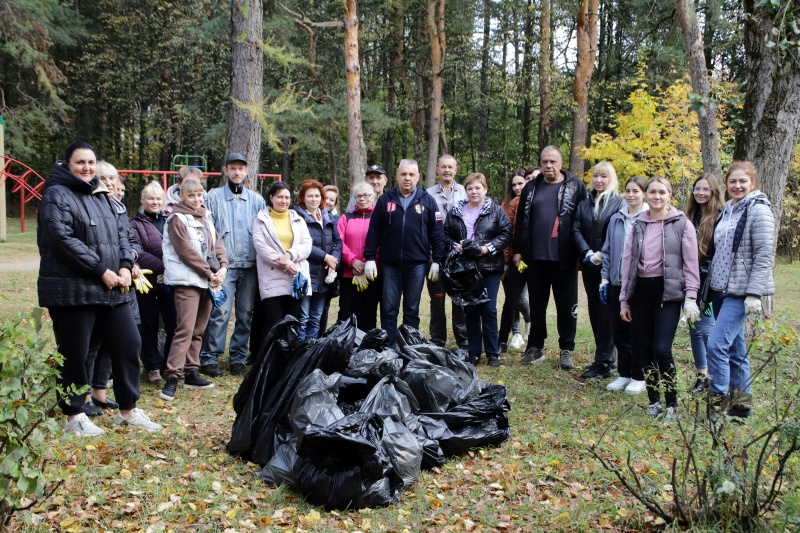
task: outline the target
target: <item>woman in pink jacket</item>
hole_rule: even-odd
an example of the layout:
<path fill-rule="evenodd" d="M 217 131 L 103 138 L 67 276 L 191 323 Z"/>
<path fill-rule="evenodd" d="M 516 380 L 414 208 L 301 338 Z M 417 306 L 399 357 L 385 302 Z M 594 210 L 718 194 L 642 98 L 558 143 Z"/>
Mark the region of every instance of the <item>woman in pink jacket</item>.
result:
<path fill-rule="evenodd" d="M 345 320 L 355 313 L 358 327 L 365 332 L 377 326 L 377 315 L 381 292 L 381 279 L 380 275 L 373 281 L 368 281 L 364 274 L 365 263 L 364 248 L 369 227 L 370 218 L 374 208 L 375 194 L 370 184 L 363 181 L 353 186 L 352 194 L 356 201 L 355 211 L 343 214 L 339 219 L 338 229 L 342 242 L 343 279 L 341 283 L 339 320 Z"/>
<path fill-rule="evenodd" d="M 695 229 L 684 213 L 671 206 L 672 186 L 664 177 L 653 177 L 646 184 L 645 199 L 649 208 L 634 221 L 629 237 L 626 241 L 622 262 L 622 281 L 620 297 L 620 317 L 627 322 L 632 322 L 634 350 L 638 350 L 646 379 L 649 402 L 647 414 L 655 418 L 663 413 L 659 383 L 663 381 L 666 404 L 666 420 L 671 421 L 677 417 L 677 393 L 676 372 L 672 351 L 672 345 L 681 313 L 681 302 L 688 322 L 699 322 L 700 312 L 695 300 L 699 285 L 698 249 Z"/>
<path fill-rule="evenodd" d="M 253 346 L 258 347 L 274 325 L 288 315 L 299 317 L 301 300 L 292 297 L 292 283 L 298 272 L 302 272 L 305 278 L 310 279 L 309 267 L 307 259 L 311 252 L 312 240 L 305 222 L 294 210 L 290 210 L 291 198 L 290 188 L 284 183 L 276 182 L 268 192 L 267 207 L 260 211 L 254 223 L 252 233 L 257 259 L 258 282 L 262 311 L 262 323 L 255 326 L 252 333 L 259 336 Z M 307 295 L 311 294 L 311 285 L 309 281 Z"/>

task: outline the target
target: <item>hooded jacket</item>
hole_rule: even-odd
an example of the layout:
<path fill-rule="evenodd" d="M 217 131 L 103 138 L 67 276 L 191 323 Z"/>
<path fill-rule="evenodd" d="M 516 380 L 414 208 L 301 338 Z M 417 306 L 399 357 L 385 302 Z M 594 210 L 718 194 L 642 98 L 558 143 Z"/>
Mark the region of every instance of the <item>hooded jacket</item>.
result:
<path fill-rule="evenodd" d="M 308 259 L 311 285 L 313 293 L 326 293 L 329 285 L 324 281 L 328 273 L 327 266 L 324 262 L 325 255 L 329 254 L 339 261 L 341 260 L 342 243 L 335 223 L 329 211 L 322 209 L 322 220 L 320 224 L 308 211 L 296 205 L 293 209 L 301 216 L 306 223 L 312 240 L 312 247 Z"/>
<path fill-rule="evenodd" d="M 287 210 L 293 234 L 293 244 L 288 250 L 283 247 L 276 233 L 274 223 L 269 214 L 271 208 L 268 206 L 258 214 L 253 227 L 253 241 L 256 251 L 259 291 L 261 299 L 291 295 L 291 287 L 294 275 L 286 272 L 279 266 L 278 259 L 288 251 L 297 267 L 310 280 L 309 264 L 307 260 L 311 252 L 312 240 L 305 222 L 299 214 L 291 209 Z M 311 294 L 311 284 L 309 283 L 307 296 Z"/>
<path fill-rule="evenodd" d="M 502 273 L 504 269 L 503 249 L 510 243 L 512 236 L 512 225 L 503 209 L 487 197 L 475 223 L 473 238 L 479 245 L 487 247 L 489 253 L 483 256 L 473 257 L 480 272 L 497 272 Z M 467 230 L 463 215 L 463 207 L 469 200 L 462 200 L 453 205 L 447 216 L 445 227 L 445 237 L 448 250 L 453 248 L 463 240 L 467 238 Z"/>
<path fill-rule="evenodd" d="M 402 207 L 400 190 L 396 188 L 382 194 L 378 200 L 372 215 L 366 242 L 364 254 L 367 260 L 375 260 L 379 250 L 382 262 L 397 267 L 409 266 L 430 262 L 440 263 L 443 256 L 444 241 L 443 224 L 444 217 L 433 197 L 424 190 L 415 188 L 407 210 Z"/>
<path fill-rule="evenodd" d="M 633 223 L 647 207 L 646 203 L 635 215 L 629 215 L 627 203 L 621 209 L 610 218 L 605 241 L 602 248 L 603 260 L 601 272 L 601 279 L 607 279 L 613 285 L 619 287 L 622 281 L 622 261 L 626 238 L 629 238 L 630 233 Z"/>
<path fill-rule="evenodd" d="M 162 246 L 165 269 L 164 283 L 168 285 L 208 288 L 208 281 L 213 273 L 208 263 L 208 257 L 216 256 L 221 266 L 227 268 L 228 262 L 222 245 L 212 219 L 205 207 L 201 205 L 197 210 L 192 210 L 182 203 L 173 205 L 173 210 L 166 222 Z"/>
<path fill-rule="evenodd" d="M 129 296 L 116 288 L 109 290 L 101 280 L 107 269 L 117 273 L 123 267 L 131 269 L 134 259 L 127 233 L 106 191 L 99 189 L 100 180 L 96 176 L 87 182 L 74 175 L 66 168 L 58 164 L 53 167 L 45 183 L 38 213 L 37 241 L 40 253 L 40 265 L 38 281 L 39 306 L 46 307 L 89 305 L 104 305 L 115 306 L 129 301 Z"/>
<path fill-rule="evenodd" d="M 589 195 L 584 183 L 565 169 L 559 170 L 564 177 L 558 195 L 558 238 L 559 260 L 562 269 L 575 268 L 578 258 L 572 235 L 573 224 L 578 205 Z M 521 254 L 524 261 L 531 262 L 533 257 L 531 246 L 532 217 L 536 215 L 532 208 L 536 187 L 545 179 L 542 173 L 527 183 L 520 194 L 520 203 L 517 211 L 513 242 L 513 252 Z"/>
<path fill-rule="evenodd" d="M 699 274 L 698 252 L 695 229 L 683 212 L 671 207 L 665 217 L 658 220 L 651 219 L 649 210 L 641 214 L 633 224 L 631 232 L 626 244 L 622 264 L 622 281 L 620 299 L 622 309 L 628 307 L 635 291 L 637 277 L 664 277 L 664 293 L 661 301 L 682 301 L 686 298 L 695 298 L 700 287 Z"/>

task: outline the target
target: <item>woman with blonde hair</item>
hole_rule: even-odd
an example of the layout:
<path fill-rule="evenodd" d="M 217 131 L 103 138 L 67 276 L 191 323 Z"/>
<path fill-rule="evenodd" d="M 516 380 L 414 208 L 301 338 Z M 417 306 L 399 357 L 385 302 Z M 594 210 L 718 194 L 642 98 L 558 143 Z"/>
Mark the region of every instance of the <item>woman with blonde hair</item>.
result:
<path fill-rule="evenodd" d="M 573 238 L 582 258 L 582 278 L 587 297 L 589 317 L 595 342 L 594 361 L 581 376 L 583 379 L 611 377 L 615 361 L 615 351 L 611 315 L 608 307 L 601 302 L 599 292 L 603 259 L 602 249 L 605 242 L 610 219 L 625 205 L 624 199 L 619 193 L 618 177 L 614 168 L 609 162 L 600 162 L 592 169 L 592 179 L 588 197 L 578 205 L 573 225 Z M 566 365 L 561 361 L 562 368 L 571 368 L 572 364 Z"/>

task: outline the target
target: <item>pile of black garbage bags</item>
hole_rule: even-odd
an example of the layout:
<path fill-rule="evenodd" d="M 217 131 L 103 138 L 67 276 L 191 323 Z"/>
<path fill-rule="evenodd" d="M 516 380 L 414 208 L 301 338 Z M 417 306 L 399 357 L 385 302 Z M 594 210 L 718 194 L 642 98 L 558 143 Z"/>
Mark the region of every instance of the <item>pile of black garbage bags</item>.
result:
<path fill-rule="evenodd" d="M 365 333 L 357 329 L 354 317 L 333 326 L 321 339 L 297 341 L 298 321 L 288 316 L 271 330 L 232 403 L 237 416 L 227 448 L 228 452 L 262 466 L 257 476 L 271 484 L 286 484 L 304 497 L 307 502 L 330 509 L 361 508 L 396 504 L 400 491 L 414 483 L 421 469 L 442 465 L 447 458 L 477 447 L 500 444 L 510 436 L 507 413 L 510 409 L 506 387 L 480 381 L 473 365 L 463 361 L 463 352 L 443 349 L 425 340 L 416 329 L 401 326 L 397 351 L 388 347 L 386 333 L 378 328 Z"/>

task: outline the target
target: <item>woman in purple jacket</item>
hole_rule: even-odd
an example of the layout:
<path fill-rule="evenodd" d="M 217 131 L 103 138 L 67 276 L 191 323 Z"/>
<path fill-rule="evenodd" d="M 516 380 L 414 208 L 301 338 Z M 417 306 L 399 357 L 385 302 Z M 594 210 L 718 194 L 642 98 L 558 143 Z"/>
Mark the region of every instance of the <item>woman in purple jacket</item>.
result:
<path fill-rule="evenodd" d="M 693 323 L 700 320 L 700 312 L 695 300 L 699 286 L 698 248 L 695 229 L 684 213 L 671 206 L 672 186 L 664 177 L 653 177 L 646 184 L 645 197 L 649 210 L 641 214 L 633 224 L 630 236 L 626 241 L 622 264 L 622 282 L 620 298 L 620 317 L 627 322 L 632 322 L 634 349 L 638 350 L 644 369 L 649 400 L 647 414 L 655 418 L 664 412 L 661 402 L 659 384 L 663 380 L 666 404 L 666 420 L 671 421 L 677 417 L 677 395 L 676 372 L 672 351 L 672 345 L 681 313 L 681 302 L 688 322 Z"/>
<path fill-rule="evenodd" d="M 142 247 L 143 253 L 138 261 L 141 268 L 151 270 L 152 274 L 146 276 L 153 287 L 147 294 L 136 293 L 141 316 L 140 333 L 142 339 L 141 358 L 150 383 L 160 383 L 162 379 L 160 371 L 163 366 L 163 356 L 159 351 L 158 343 L 159 323 L 159 313 L 163 321 L 166 337 L 164 348 L 164 355 L 169 353 L 176 325 L 176 312 L 172 291 L 166 290 L 166 286 L 161 282 L 164 271 L 162 244 L 162 237 L 166 216 L 163 211 L 165 195 L 161 185 L 153 180 L 141 190 L 141 211 L 129 222 L 136 238 Z"/>

